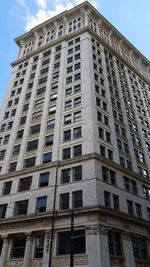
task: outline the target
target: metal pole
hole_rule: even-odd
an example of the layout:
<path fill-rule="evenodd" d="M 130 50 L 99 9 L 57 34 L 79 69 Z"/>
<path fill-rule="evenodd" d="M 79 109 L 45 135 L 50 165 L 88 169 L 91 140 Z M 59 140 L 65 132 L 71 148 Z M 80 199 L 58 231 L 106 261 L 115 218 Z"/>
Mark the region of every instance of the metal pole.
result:
<path fill-rule="evenodd" d="M 70 267 L 74 267 L 74 212 L 75 211 L 71 210 L 71 225 L 70 240 Z"/>

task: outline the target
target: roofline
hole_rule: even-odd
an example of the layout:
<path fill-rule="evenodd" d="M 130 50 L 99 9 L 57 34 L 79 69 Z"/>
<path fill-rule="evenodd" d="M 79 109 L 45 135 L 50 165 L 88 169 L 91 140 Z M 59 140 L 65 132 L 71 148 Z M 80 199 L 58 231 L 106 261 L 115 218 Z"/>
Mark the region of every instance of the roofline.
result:
<path fill-rule="evenodd" d="M 108 26 L 118 35 L 118 38 L 120 35 L 120 40 L 124 40 L 125 43 L 135 52 L 145 60 L 148 65 L 150 64 L 150 60 L 143 55 L 126 37 L 121 33 L 98 11 L 92 4 L 87 1 L 84 1 L 84 2 L 76 6 L 69 10 L 66 10 L 55 16 L 34 27 L 31 30 L 24 34 L 20 36 L 15 39 L 16 44 L 19 45 L 21 39 L 25 38 L 29 35 L 34 33 L 40 29 L 40 28 L 48 25 L 52 22 L 57 20 L 61 17 L 66 15 L 66 16 L 72 13 L 80 8 L 87 6 L 88 7 L 92 9 L 97 15 L 97 16 L 102 18 L 102 19 L 106 24 Z"/>

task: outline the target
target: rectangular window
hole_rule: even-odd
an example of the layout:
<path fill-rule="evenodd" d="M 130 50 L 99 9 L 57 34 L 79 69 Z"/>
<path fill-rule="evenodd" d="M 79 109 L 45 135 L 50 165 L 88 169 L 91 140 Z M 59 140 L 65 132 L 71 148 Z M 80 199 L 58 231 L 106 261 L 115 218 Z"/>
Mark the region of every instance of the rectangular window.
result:
<path fill-rule="evenodd" d="M 138 260 L 147 260 L 147 254 L 146 243 L 144 239 L 133 237 L 132 240 L 133 250 L 135 259 Z"/>
<path fill-rule="evenodd" d="M 63 169 L 61 172 L 61 183 L 63 184 L 71 182 L 70 181 L 70 177 L 71 169 L 69 168 L 67 169 Z"/>
<path fill-rule="evenodd" d="M 36 166 L 35 165 L 36 157 L 30 157 L 32 158 L 28 158 L 24 160 L 24 168 L 28 168 Z"/>
<path fill-rule="evenodd" d="M 37 258 L 43 258 L 44 244 L 44 234 L 40 233 L 42 234 L 38 233 L 40 234 L 36 234 L 35 239 L 35 250 L 34 257 Z"/>
<path fill-rule="evenodd" d="M 27 151 L 29 151 L 36 150 L 38 146 L 38 139 L 34 140 L 33 140 L 27 143 Z"/>
<path fill-rule="evenodd" d="M 23 201 L 19 201 L 15 202 L 14 216 L 15 215 L 26 215 L 27 214 L 28 204 L 28 200 L 21 200 Z"/>
<path fill-rule="evenodd" d="M 11 162 L 9 166 L 9 172 L 17 171 L 16 170 L 17 162 Z"/>
<path fill-rule="evenodd" d="M 122 241 L 121 234 L 116 232 L 110 231 L 108 231 L 108 240 L 109 248 L 109 252 L 111 256 L 115 256 L 119 257 L 123 256 Z"/>
<path fill-rule="evenodd" d="M 6 214 L 7 206 L 7 204 L 4 204 L 0 205 L 0 219 L 1 219 L 5 218 Z"/>
<path fill-rule="evenodd" d="M 45 212 L 46 211 L 47 197 L 48 196 L 45 196 L 37 198 L 36 207 L 36 212 L 41 213 L 41 212 Z"/>
<path fill-rule="evenodd" d="M 76 191 L 72 193 L 72 202 L 73 200 L 72 204 L 73 209 L 74 208 L 78 208 L 83 206 L 83 203 L 82 190 L 78 191 Z"/>
<path fill-rule="evenodd" d="M 2 195 L 6 195 L 10 194 L 12 183 L 12 181 L 7 181 L 9 182 L 5 182 L 3 188 Z"/>
<path fill-rule="evenodd" d="M 69 193 L 63 193 L 65 194 L 61 194 L 60 197 L 60 210 L 69 209 Z"/>
<path fill-rule="evenodd" d="M 45 153 L 43 156 L 43 163 L 47 163 L 52 161 L 52 152 L 47 152 L 49 153 Z"/>
<path fill-rule="evenodd" d="M 63 132 L 63 141 L 67 141 L 71 140 L 71 130 L 70 129 Z"/>
<path fill-rule="evenodd" d="M 111 207 L 111 201 L 110 196 L 110 192 L 104 191 L 104 203 L 106 207 Z"/>
<path fill-rule="evenodd" d="M 73 115 L 73 121 L 76 122 L 80 121 L 81 119 L 81 111 L 77 111 L 79 112 L 75 112 Z"/>
<path fill-rule="evenodd" d="M 81 137 L 81 127 L 76 127 L 78 128 L 74 128 L 73 131 L 73 139 L 76 139 Z"/>
<path fill-rule="evenodd" d="M 72 171 L 73 181 L 77 181 L 82 180 L 82 165 L 78 166 L 76 166 L 72 168 Z"/>
<path fill-rule="evenodd" d="M 16 145 L 15 147 L 14 145 L 13 151 L 13 155 L 18 155 L 19 154 L 21 145 Z"/>
<path fill-rule="evenodd" d="M 47 129 L 54 129 L 55 125 L 55 120 L 49 120 L 51 121 L 47 121 Z"/>
<path fill-rule="evenodd" d="M 128 213 L 131 215 L 134 215 L 133 202 L 129 200 L 127 200 Z"/>
<path fill-rule="evenodd" d="M 15 258 L 13 259 L 20 258 L 24 258 L 25 249 L 26 243 L 26 238 L 24 237 L 17 237 L 13 239 L 13 243 L 12 250 L 11 258 Z"/>
<path fill-rule="evenodd" d="M 54 135 L 49 135 L 45 137 L 45 146 L 48 146 L 53 145 L 53 139 Z"/>
<path fill-rule="evenodd" d="M 57 255 L 70 255 L 70 240 L 71 235 L 70 231 L 67 231 L 63 232 L 59 232 L 57 235 L 57 245 L 58 243 L 57 249 L 58 247 Z M 85 232 L 85 231 L 86 230 L 75 230 L 74 233 L 74 254 L 85 254 L 86 252 Z"/>
<path fill-rule="evenodd" d="M 63 149 L 62 154 L 62 159 L 69 159 L 71 156 L 71 148 L 70 147 L 68 148 Z"/>
<path fill-rule="evenodd" d="M 39 187 L 43 187 L 48 186 L 49 182 L 49 172 L 45 172 L 47 173 L 41 173 L 39 179 Z"/>
<path fill-rule="evenodd" d="M 35 125 L 30 128 L 30 133 L 31 135 L 36 134 L 38 134 L 40 131 L 40 126 L 42 125 L 39 124 L 37 125 Z"/>
<path fill-rule="evenodd" d="M 19 183 L 18 192 L 20 192 L 30 190 L 32 181 L 32 176 L 24 178 L 22 178 L 20 179 Z"/>
<path fill-rule="evenodd" d="M 77 157 L 82 155 L 82 145 L 76 145 L 78 146 L 74 146 L 73 149 L 73 157 Z"/>

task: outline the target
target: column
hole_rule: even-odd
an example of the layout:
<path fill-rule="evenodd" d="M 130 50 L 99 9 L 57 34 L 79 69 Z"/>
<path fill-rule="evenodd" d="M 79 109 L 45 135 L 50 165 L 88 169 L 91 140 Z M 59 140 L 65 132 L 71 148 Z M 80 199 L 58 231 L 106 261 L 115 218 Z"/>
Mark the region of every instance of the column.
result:
<path fill-rule="evenodd" d="M 123 248 L 124 254 L 126 261 L 126 267 L 135 267 L 135 263 L 133 249 L 132 243 L 131 236 L 129 236 L 126 232 L 123 236 Z"/>
<path fill-rule="evenodd" d="M 103 232 L 98 233 L 98 232 L 94 234 L 90 233 L 91 232 L 90 230 L 88 234 L 87 232 L 87 246 L 88 262 L 89 266 L 96 267 L 110 267 L 110 260 L 108 243 L 108 239 L 107 232 L 101 231 Z"/>
<path fill-rule="evenodd" d="M 5 266 L 7 259 L 9 244 L 9 239 L 7 235 L 6 236 L 2 236 L 3 241 L 3 245 L 0 259 L 0 267 L 5 267 Z"/>
<path fill-rule="evenodd" d="M 51 236 L 50 231 L 47 231 L 45 234 L 44 245 L 43 258 L 42 267 L 48 267 L 49 265 L 49 257 L 50 243 L 51 239 L 50 241 Z"/>
<path fill-rule="evenodd" d="M 23 267 L 30 267 L 31 265 L 32 249 L 33 237 L 31 233 L 27 233 L 26 236 L 27 234 L 26 245 L 25 249 L 24 260 Z"/>

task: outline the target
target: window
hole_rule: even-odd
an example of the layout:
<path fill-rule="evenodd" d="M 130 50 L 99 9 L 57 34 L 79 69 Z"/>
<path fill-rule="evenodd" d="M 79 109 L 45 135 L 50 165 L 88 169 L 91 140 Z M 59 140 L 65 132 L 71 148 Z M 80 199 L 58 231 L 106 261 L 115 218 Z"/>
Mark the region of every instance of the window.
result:
<path fill-rule="evenodd" d="M 45 137 L 45 146 L 53 145 L 53 137 L 55 136 L 51 135 L 49 135 Z"/>
<path fill-rule="evenodd" d="M 124 182 L 124 186 L 126 190 L 131 192 L 132 193 L 136 195 L 138 194 L 137 185 L 138 184 L 134 181 L 125 176 L 123 176 Z"/>
<path fill-rule="evenodd" d="M 39 124 L 37 125 L 35 125 L 30 128 L 30 133 L 31 135 L 36 134 L 40 132 L 40 126 L 42 125 Z"/>
<path fill-rule="evenodd" d="M 49 153 L 45 153 L 43 156 L 43 163 L 51 162 L 52 160 L 52 152 L 48 152 Z"/>
<path fill-rule="evenodd" d="M 12 250 L 11 258 L 24 258 L 25 249 L 26 243 L 26 238 L 24 237 L 17 237 L 13 239 L 13 243 Z"/>
<path fill-rule="evenodd" d="M 3 246 L 3 241 L 4 240 L 0 239 L 0 257 L 1 255 L 1 254 Z"/>
<path fill-rule="evenodd" d="M 62 184 L 69 183 L 70 182 L 70 178 L 71 170 L 70 168 L 66 169 L 63 169 L 61 172 L 61 182 Z"/>
<path fill-rule="evenodd" d="M 69 193 L 63 193 L 65 194 L 61 194 L 60 197 L 60 210 L 67 209 L 69 209 Z"/>
<path fill-rule="evenodd" d="M 1 219 L 5 218 L 6 214 L 7 206 L 7 204 L 4 204 L 0 205 L 0 219 Z"/>
<path fill-rule="evenodd" d="M 14 216 L 15 215 L 26 215 L 27 214 L 28 204 L 28 200 L 21 200 L 23 201 L 19 201 L 15 202 Z"/>
<path fill-rule="evenodd" d="M 102 145 L 100 145 L 100 155 L 104 157 L 106 157 L 106 150 L 104 146 Z"/>
<path fill-rule="evenodd" d="M 17 162 L 11 162 L 9 166 L 9 172 L 12 172 L 16 170 Z"/>
<path fill-rule="evenodd" d="M 73 139 L 76 139 L 81 137 L 81 127 L 76 127 L 78 128 L 74 128 L 73 131 Z"/>
<path fill-rule="evenodd" d="M 114 185 L 116 185 L 116 172 L 112 170 L 107 168 L 104 166 L 102 166 L 102 176 L 104 181 L 108 183 L 110 183 Z"/>
<path fill-rule="evenodd" d="M 71 108 L 72 108 L 72 100 L 68 100 L 70 101 L 66 101 L 65 104 L 65 110 L 67 110 Z"/>
<path fill-rule="evenodd" d="M 76 166 L 72 168 L 73 181 L 77 181 L 82 180 L 82 166 L 80 165 L 81 166 Z"/>
<path fill-rule="evenodd" d="M 17 133 L 16 139 L 21 139 L 23 136 L 24 130 L 19 130 Z"/>
<path fill-rule="evenodd" d="M 74 101 L 74 108 L 80 106 L 81 104 L 81 97 L 77 97 L 79 98 L 75 98 Z"/>
<path fill-rule="evenodd" d="M 43 187 L 48 186 L 49 180 L 49 172 L 45 172 L 47 173 L 41 173 L 39 179 L 39 187 Z"/>
<path fill-rule="evenodd" d="M 38 139 L 34 140 L 33 140 L 27 143 L 27 151 L 29 151 L 36 150 L 38 146 Z"/>
<path fill-rule="evenodd" d="M 13 151 L 13 155 L 18 155 L 19 154 L 21 145 L 16 145 L 15 147 L 14 145 Z"/>
<path fill-rule="evenodd" d="M 76 145 L 78 146 L 74 146 L 73 149 L 73 157 L 81 156 L 82 154 L 82 145 Z"/>
<path fill-rule="evenodd" d="M 70 235 L 71 235 L 70 231 L 65 231 L 63 232 L 58 232 L 57 236 L 57 240 L 58 248 L 57 255 L 69 255 L 70 253 Z M 85 230 L 75 230 L 74 233 L 74 254 L 82 254 L 86 253 L 86 249 L 85 234 Z"/>
<path fill-rule="evenodd" d="M 141 219 L 142 216 L 141 205 L 137 203 L 135 203 L 136 216 L 140 217 Z"/>
<path fill-rule="evenodd" d="M 0 153 L 0 161 L 2 161 L 4 159 L 6 150 L 1 150 Z"/>
<path fill-rule="evenodd" d="M 62 154 L 62 159 L 69 159 L 71 156 L 71 148 L 70 147 L 68 148 L 63 149 Z"/>
<path fill-rule="evenodd" d="M 64 118 L 64 124 L 67 125 L 65 124 L 70 124 L 71 122 L 71 114 L 67 114 L 69 115 L 65 115 Z"/>
<path fill-rule="evenodd" d="M 127 200 L 128 213 L 131 215 L 134 215 L 133 204 L 133 202 L 129 200 Z"/>
<path fill-rule="evenodd" d="M 80 80 L 81 79 L 81 75 L 82 74 L 78 73 L 74 75 L 74 81 Z"/>
<path fill-rule="evenodd" d="M 10 194 L 12 183 L 12 181 L 7 181 L 9 182 L 5 182 L 3 188 L 2 195 L 6 195 Z"/>
<path fill-rule="evenodd" d="M 143 195 L 145 199 L 150 200 L 150 188 L 148 188 L 148 187 L 143 185 L 142 188 L 143 186 Z"/>
<path fill-rule="evenodd" d="M 56 113 L 56 106 L 53 106 L 49 108 L 49 115 Z"/>
<path fill-rule="evenodd" d="M 147 258 L 147 256 L 146 243 L 144 239 L 133 237 L 132 240 L 133 249 L 134 253 L 134 256 L 136 260 L 146 260 Z"/>
<path fill-rule="evenodd" d="M 122 242 L 121 235 L 121 234 L 116 232 L 110 231 L 108 231 L 108 240 L 109 248 L 109 252 L 111 256 L 116 256 L 120 257 L 123 256 Z"/>
<path fill-rule="evenodd" d="M 20 125 L 24 125 L 26 122 L 26 118 L 28 117 L 24 116 L 20 118 Z"/>
<path fill-rule="evenodd" d="M 48 196 L 45 196 L 37 198 L 36 208 L 36 212 L 40 212 L 38 213 L 45 212 L 46 211 L 47 197 Z"/>
<path fill-rule="evenodd" d="M 20 179 L 19 183 L 18 192 L 20 192 L 30 190 L 32 181 L 32 176 L 24 178 L 22 178 Z"/>
<path fill-rule="evenodd" d="M 40 234 L 36 234 L 35 239 L 35 250 L 34 257 L 37 258 L 43 258 L 44 244 L 44 234 L 40 233 L 42 234 L 38 233 Z"/>
<path fill-rule="evenodd" d="M 70 129 L 63 132 L 63 141 L 67 141 L 71 140 L 71 130 Z"/>
<path fill-rule="evenodd" d="M 46 89 L 45 85 L 44 87 L 39 88 L 37 91 L 36 95 L 38 96 L 44 94 L 46 90 Z"/>
<path fill-rule="evenodd" d="M 114 194 L 113 195 L 113 200 L 114 208 L 115 210 L 119 210 L 120 209 L 119 204 L 119 196 Z"/>
<path fill-rule="evenodd" d="M 110 192 L 104 191 L 104 201 L 105 207 L 111 207 L 111 201 L 110 196 Z"/>
<path fill-rule="evenodd" d="M 24 168 L 28 168 L 36 166 L 35 165 L 36 157 L 30 157 L 32 158 L 28 158 L 24 160 Z"/>
<path fill-rule="evenodd" d="M 77 111 L 79 112 L 75 112 L 73 115 L 73 121 L 76 122 L 80 121 L 81 119 L 81 111 Z"/>
<path fill-rule="evenodd" d="M 54 129 L 55 125 L 55 120 L 54 119 L 47 122 L 47 129 Z"/>
<path fill-rule="evenodd" d="M 77 93 L 81 91 L 81 84 L 78 84 L 74 86 L 74 93 Z"/>
<path fill-rule="evenodd" d="M 73 209 L 74 208 L 78 208 L 83 206 L 82 191 L 81 189 L 80 191 L 76 191 L 71 194 L 73 194 L 72 197 L 72 202 L 73 200 L 72 204 Z"/>

